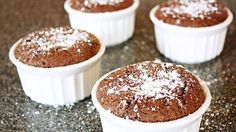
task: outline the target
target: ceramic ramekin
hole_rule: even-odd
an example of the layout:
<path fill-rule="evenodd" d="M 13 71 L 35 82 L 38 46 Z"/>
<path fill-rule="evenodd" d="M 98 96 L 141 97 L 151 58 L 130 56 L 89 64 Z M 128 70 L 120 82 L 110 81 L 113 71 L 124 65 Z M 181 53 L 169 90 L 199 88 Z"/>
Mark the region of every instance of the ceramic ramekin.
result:
<path fill-rule="evenodd" d="M 152 9 L 150 13 L 150 17 L 154 25 L 155 32 L 156 42 L 157 47 L 161 54 L 175 61 L 188 64 L 191 64 L 204 62 L 212 59 L 219 55 L 222 51 L 224 46 L 225 39 L 227 31 L 227 28 L 232 21 L 233 20 L 233 16 L 231 12 L 227 8 L 228 14 L 228 15 L 227 19 L 223 22 L 219 24 L 213 26 L 205 27 L 200 27 L 196 28 L 190 27 L 183 27 L 169 24 L 157 19 L 155 15 L 156 12 L 158 8 L 158 5 Z"/>
<path fill-rule="evenodd" d="M 25 94 L 35 101 L 41 103 L 55 106 L 62 105 L 70 104 L 82 99 L 90 95 L 92 87 L 96 81 L 99 77 L 100 64 L 100 60 L 105 51 L 105 45 L 101 44 L 100 49 L 96 55 L 85 61 L 80 63 L 61 67 L 49 68 L 43 68 L 31 66 L 23 63 L 16 59 L 14 55 L 14 50 L 20 41 L 20 39 L 12 46 L 9 53 L 9 57 L 12 62 L 16 66 L 21 82 Z"/>
<path fill-rule="evenodd" d="M 82 29 L 90 32 L 97 36 L 101 41 L 101 42 L 107 46 L 111 46 L 119 44 L 127 40 L 132 36 L 134 32 L 135 22 L 135 18 L 136 10 L 139 5 L 139 0 L 134 0 L 134 3 L 129 7 L 125 9 L 117 11 L 112 12 L 98 13 L 88 13 L 76 10 L 72 8 L 71 7 L 68 0 L 64 3 L 64 7 L 68 14 L 71 27 L 74 28 Z"/>
<path fill-rule="evenodd" d="M 100 78 L 95 84 L 92 90 L 92 100 L 94 105 L 98 111 L 100 116 L 101 122 L 102 124 L 103 132 L 160 132 L 198 132 L 199 130 L 202 116 L 205 112 L 209 106 L 212 98 L 209 90 L 205 84 L 201 81 L 200 81 L 205 93 L 205 100 L 201 107 L 198 110 L 191 114 L 185 117 L 176 120 L 164 122 L 152 123 L 147 123 L 136 121 L 129 120 L 127 119 L 121 118 L 112 114 L 109 110 L 107 110 L 102 107 L 97 99 L 96 92 L 97 92 L 97 88 L 100 82 L 107 76 L 114 71 L 113 71 L 109 73 Z"/>

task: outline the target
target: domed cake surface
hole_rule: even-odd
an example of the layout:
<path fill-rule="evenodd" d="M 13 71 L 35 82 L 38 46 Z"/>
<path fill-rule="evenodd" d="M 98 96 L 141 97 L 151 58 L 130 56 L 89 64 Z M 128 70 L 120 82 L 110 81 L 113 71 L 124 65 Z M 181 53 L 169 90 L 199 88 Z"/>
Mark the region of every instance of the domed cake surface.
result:
<path fill-rule="evenodd" d="M 45 28 L 34 32 L 27 35 L 21 39 L 19 41 L 14 51 L 15 57 L 22 63 L 37 67 L 49 68 L 54 67 L 58 67 L 75 64 L 85 61 L 97 54 L 100 48 L 100 43 L 98 39 L 93 35 L 85 31 L 69 28 L 71 27 L 61 27 L 59 28 Z"/>
<path fill-rule="evenodd" d="M 108 110 L 115 115 L 119 117 L 136 121 L 147 122 L 162 122 L 174 120 L 184 117 L 196 111 L 202 105 L 205 100 L 205 94 L 200 82 L 197 77 L 185 69 L 181 66 L 169 63 L 161 63 L 153 61 L 146 61 L 140 63 L 129 65 L 116 70 L 110 73 L 98 84 L 97 91 L 96 95 L 99 102 L 104 109 Z"/>
<path fill-rule="evenodd" d="M 203 27 L 212 26 L 223 22 L 228 16 L 227 11 L 224 5 L 220 3 L 216 0 L 167 0 L 159 5 L 158 9 L 156 12 L 156 16 L 158 20 L 161 20 L 166 23 L 187 27 Z"/>
<path fill-rule="evenodd" d="M 92 13 L 97 12 L 111 12 L 121 10 L 129 7 L 133 4 L 133 0 L 70 0 L 70 3 L 71 7 L 77 10 L 83 11 L 84 12 L 88 12 Z"/>

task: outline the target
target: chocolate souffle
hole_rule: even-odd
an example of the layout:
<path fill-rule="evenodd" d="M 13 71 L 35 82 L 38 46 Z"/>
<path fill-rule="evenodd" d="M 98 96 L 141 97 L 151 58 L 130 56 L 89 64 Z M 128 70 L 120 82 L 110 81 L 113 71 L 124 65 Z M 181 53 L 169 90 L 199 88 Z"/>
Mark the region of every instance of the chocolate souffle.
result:
<path fill-rule="evenodd" d="M 167 0 L 160 4 L 158 9 L 156 12 L 156 16 L 158 20 L 162 20 L 163 22 L 175 25 L 187 27 L 203 27 L 212 26 L 223 22 L 228 16 L 227 11 L 224 5 L 220 3 L 216 0 Z"/>
<path fill-rule="evenodd" d="M 203 89 L 198 79 L 193 74 L 186 70 L 181 66 L 169 63 L 161 63 L 153 61 L 147 61 L 139 63 L 126 66 L 112 72 L 105 77 L 99 84 L 97 90 L 97 98 L 100 103 L 102 107 L 119 117 L 135 121 L 146 122 L 164 122 L 178 119 L 186 116 L 196 111 L 202 104 L 205 100 L 205 94 Z"/>
<path fill-rule="evenodd" d="M 133 0 L 69 0 L 70 4 L 73 9 L 79 10 L 83 12 L 95 13 L 100 12 L 111 12 L 121 10 L 129 7 L 133 4 Z"/>
<path fill-rule="evenodd" d="M 98 39 L 93 35 L 85 31 L 69 28 L 71 27 L 62 27 L 58 28 L 45 28 L 31 33 L 19 40 L 18 44 L 14 51 L 15 57 L 21 62 L 32 66 L 45 68 L 58 67 L 70 65 L 79 63 L 87 60 L 97 54 L 100 48 L 100 43 Z"/>

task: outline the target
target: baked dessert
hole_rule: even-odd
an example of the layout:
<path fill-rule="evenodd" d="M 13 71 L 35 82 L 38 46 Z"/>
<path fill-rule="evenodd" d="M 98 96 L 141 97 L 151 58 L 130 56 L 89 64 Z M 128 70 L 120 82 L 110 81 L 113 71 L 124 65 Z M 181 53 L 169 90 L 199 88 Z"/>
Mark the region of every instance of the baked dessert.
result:
<path fill-rule="evenodd" d="M 97 54 L 100 48 L 100 43 L 98 39 L 93 35 L 85 31 L 69 28 L 71 27 L 63 27 L 65 28 L 59 27 L 61 28 L 45 28 L 34 32 L 29 34 L 21 39 L 14 52 L 16 58 L 23 63 L 33 66 L 46 68 L 57 67 L 75 64 L 85 61 Z"/>
<path fill-rule="evenodd" d="M 163 22 L 175 25 L 187 27 L 205 27 L 215 25 L 221 23 L 227 19 L 228 15 L 227 11 L 225 7 L 225 6 L 216 0 L 167 0 L 160 4 L 157 10 L 155 16 L 156 14 L 157 19 L 162 20 Z"/>
<path fill-rule="evenodd" d="M 92 13 L 97 12 L 109 12 L 121 10 L 129 7 L 133 4 L 133 0 L 70 0 L 70 6 L 74 9 L 79 10 L 84 12 L 88 12 Z"/>
<path fill-rule="evenodd" d="M 182 66 L 169 63 L 162 63 L 155 61 L 147 61 L 122 67 L 108 73 L 100 78 L 95 84 L 91 93 L 93 103 L 99 113 L 103 130 L 105 132 L 128 132 L 132 131 L 139 132 L 151 132 L 164 131 L 173 132 L 171 131 L 184 132 L 188 131 L 195 132 L 199 131 L 202 116 L 210 105 L 211 97 L 209 90 L 205 84 L 198 78 L 182 67 Z"/>
<path fill-rule="evenodd" d="M 64 7 L 67 12 L 69 16 L 71 27 L 85 30 L 90 32 L 97 36 L 100 41 L 107 46 L 112 46 L 120 44 L 125 41 L 132 37 L 133 33 L 134 33 L 135 21 L 135 17 L 136 11 L 139 5 L 139 0 L 66 0 L 64 6 Z"/>
<path fill-rule="evenodd" d="M 97 38 L 89 32 L 77 29 L 73 29 L 69 27 L 60 27 L 56 28 L 46 28 L 33 32 L 18 40 L 11 48 L 9 52 L 9 57 L 12 63 L 16 66 L 24 92 L 28 96 L 33 100 L 40 103 L 56 106 L 61 105 L 65 105 L 72 104 L 77 101 L 89 96 L 91 92 L 92 87 L 96 81 L 99 77 L 100 60 L 105 51 L 105 45 L 99 42 Z"/>
<path fill-rule="evenodd" d="M 161 54 L 173 60 L 181 63 L 192 64 L 205 62 L 210 60 L 214 58 L 219 55 L 223 49 L 228 26 L 233 21 L 233 16 L 229 9 L 228 9 L 222 4 L 216 0 L 167 0 L 160 4 L 155 6 L 150 13 L 150 17 L 154 25 L 155 31 L 156 43 L 157 47 Z"/>
<path fill-rule="evenodd" d="M 135 121 L 155 123 L 158 122 L 165 122 L 175 120 L 186 116 L 198 110 L 205 100 L 205 94 L 203 89 L 197 77 L 185 69 L 181 66 L 169 63 L 161 63 L 153 61 L 147 61 L 139 63 L 122 67 L 107 75 L 98 85 L 96 93 L 97 98 L 99 102 L 104 109 L 108 110 L 113 114 L 119 117 Z"/>

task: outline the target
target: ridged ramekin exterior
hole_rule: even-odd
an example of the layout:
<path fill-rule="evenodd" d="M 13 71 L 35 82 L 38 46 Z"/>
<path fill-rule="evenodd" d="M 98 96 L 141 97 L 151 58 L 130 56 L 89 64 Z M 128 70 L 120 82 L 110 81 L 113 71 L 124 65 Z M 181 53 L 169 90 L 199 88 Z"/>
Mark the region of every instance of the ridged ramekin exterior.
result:
<path fill-rule="evenodd" d="M 125 126 L 117 123 L 112 122 L 112 119 L 109 119 L 103 115 L 100 114 L 101 123 L 102 123 L 103 132 L 136 132 L 169 132 L 199 132 L 200 125 L 202 116 L 201 116 L 197 119 L 193 121 L 188 123 L 181 126 L 175 127 L 167 126 L 164 128 L 157 128 L 159 127 L 153 128 L 144 127 L 142 128 L 138 127 L 138 128 L 132 126 L 132 127 Z"/>
<path fill-rule="evenodd" d="M 79 100 L 81 100 L 90 95 L 92 87 L 96 81 L 99 77 L 100 63 L 100 59 L 103 54 L 105 50 L 105 46 L 101 44 L 101 47 L 99 51 L 96 55 L 89 59 L 85 61 L 80 63 L 62 67 L 50 68 L 42 68 L 30 66 L 22 63 L 14 57 L 14 50 L 17 44 L 17 43 L 10 49 L 9 56 L 12 63 L 16 65 L 23 89 L 26 95 L 30 97 L 33 100 L 40 103 L 56 106 L 60 105 L 64 105 L 73 103 Z"/>
<path fill-rule="evenodd" d="M 198 110 L 191 114 L 185 117 L 176 120 L 164 122 L 154 123 L 144 123 L 142 122 L 129 120 L 118 117 L 114 115 L 109 111 L 104 109 L 100 104 L 96 96 L 97 88 L 99 84 L 110 72 L 99 79 L 95 84 L 92 90 L 92 100 L 94 105 L 98 111 L 100 116 L 101 121 L 103 130 L 103 132 L 160 132 L 198 132 L 200 127 L 202 116 L 210 105 L 211 99 L 212 98 L 209 90 L 205 84 L 199 79 L 204 90 L 205 94 L 206 97 L 204 102 L 200 108 Z"/>
<path fill-rule="evenodd" d="M 135 22 L 135 18 L 136 10 L 139 4 L 139 0 L 134 0 L 134 4 L 126 9 L 124 9 L 119 11 L 100 13 L 87 13 L 75 10 L 70 6 L 68 1 L 65 2 L 64 7 L 67 12 L 69 16 L 69 20 L 72 28 L 76 28 L 85 30 L 90 32 L 97 36 L 102 42 L 104 44 L 107 46 L 111 46 L 119 44 L 127 40 L 132 36 L 134 32 Z"/>
<path fill-rule="evenodd" d="M 158 7 L 156 7 L 152 9 L 150 13 L 150 17 L 154 25 L 155 32 L 156 42 L 157 47 L 161 54 L 175 61 L 183 63 L 191 64 L 204 62 L 212 59 L 219 55 L 222 52 L 224 45 L 228 25 L 232 22 L 233 18 L 232 14 L 227 8 L 228 12 L 228 18 L 223 22 L 219 24 L 213 26 L 207 27 L 194 28 L 188 27 L 182 27 L 169 24 L 165 23 L 161 21 L 156 18 L 155 13 Z"/>

